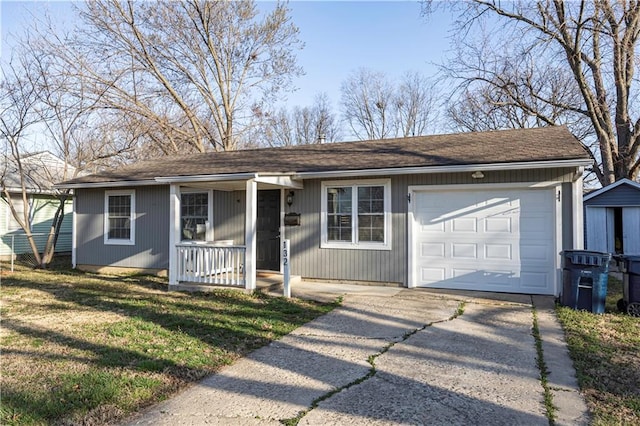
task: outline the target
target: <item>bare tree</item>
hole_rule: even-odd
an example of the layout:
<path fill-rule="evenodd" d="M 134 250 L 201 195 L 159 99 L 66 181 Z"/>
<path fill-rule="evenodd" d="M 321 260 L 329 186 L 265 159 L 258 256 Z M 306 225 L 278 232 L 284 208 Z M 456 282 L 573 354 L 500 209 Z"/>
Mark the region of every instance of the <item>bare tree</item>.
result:
<path fill-rule="evenodd" d="M 323 141 L 332 142 L 337 140 L 340 136 L 340 128 L 335 116 L 331 109 L 330 103 L 327 94 L 323 93 L 316 96 L 313 105 L 305 107 L 294 107 L 290 112 L 283 108 L 271 114 L 265 114 L 264 122 L 260 129 L 261 134 L 257 138 L 264 140 L 268 146 L 283 146 L 319 143 Z"/>
<path fill-rule="evenodd" d="M 8 148 L 4 158 L 0 175 L 0 189 L 14 219 L 24 231 L 29 245 L 39 266 L 43 264 L 32 230 L 29 191 L 33 183 L 29 176 L 33 170 L 22 162 L 21 148 L 30 129 L 40 121 L 36 111 L 36 107 L 38 96 L 38 86 L 21 77 L 31 70 L 22 63 L 10 62 L 2 67 L 2 81 L 0 85 L 0 136 L 5 142 Z M 18 209 L 18 203 L 23 207 Z"/>
<path fill-rule="evenodd" d="M 429 128 L 436 120 L 436 105 L 435 101 L 436 97 L 432 82 L 423 75 L 417 72 L 408 72 L 404 74 L 396 91 L 395 99 L 397 115 L 398 134 L 405 137 L 412 136 L 418 136 L 426 134 Z"/>
<path fill-rule="evenodd" d="M 395 126 L 393 109 L 394 89 L 387 76 L 383 73 L 361 68 L 350 75 L 342 84 L 341 90 L 342 94 L 341 103 L 343 111 L 343 117 L 357 138 L 365 140 L 383 139 L 395 135 L 396 130 Z"/>
<path fill-rule="evenodd" d="M 506 126 L 535 122 L 549 124 L 569 123 L 577 136 L 581 137 L 597 164 L 594 171 L 603 186 L 625 177 L 637 180 L 640 170 L 640 110 L 637 106 L 638 89 L 636 48 L 640 34 L 640 3 L 609 0 L 566 2 L 561 0 L 505 2 L 482 0 L 456 5 L 462 8 L 456 34 L 461 34 L 457 58 L 445 67 L 454 71 L 449 75 L 463 82 L 461 87 L 477 101 L 484 104 L 484 110 L 498 116 L 495 122 Z M 493 36 L 472 40 L 469 35 L 478 35 L 471 30 L 482 28 L 487 17 L 497 20 L 504 37 Z M 520 121 L 504 120 L 506 112 L 513 117 L 520 115 Z M 424 4 L 426 12 L 433 2 L 429 1 Z M 456 113 L 464 112 L 459 103 Z"/>
<path fill-rule="evenodd" d="M 48 49 L 51 41 L 59 34 L 48 24 L 47 42 L 40 36 L 38 27 L 29 29 L 8 48 L 12 51 L 12 61 L 2 64 L 3 81 L 0 104 L 2 108 L 0 133 L 7 146 L 3 163 L 1 186 L 3 197 L 9 206 L 13 218 L 26 235 L 37 265 L 44 268 L 53 258 L 68 201 L 71 195 L 69 190 L 58 190 L 53 184 L 73 177 L 84 168 L 95 166 L 99 167 L 113 158 L 131 152 L 134 143 L 129 139 L 112 137 L 115 132 L 107 132 L 109 126 L 118 125 L 120 132 L 129 131 L 130 127 L 114 121 L 111 112 L 98 107 L 99 96 L 86 96 L 85 82 L 77 74 L 69 73 L 64 62 L 57 55 L 58 51 Z M 56 208 L 47 233 L 47 238 L 41 253 L 34 239 L 32 221 L 39 206 L 35 201 L 38 193 L 55 199 Z M 52 162 L 48 155 L 30 155 L 29 148 L 41 151 L 53 150 L 59 159 Z M 104 138 L 97 149 L 92 149 L 91 132 L 99 131 Z M 37 132 L 39 143 L 29 143 L 29 136 Z"/>
<path fill-rule="evenodd" d="M 103 107 L 121 112 L 130 125 L 145 131 L 146 141 L 154 145 L 157 152 L 167 154 L 181 151 L 234 150 L 249 125 L 254 104 L 273 99 L 280 91 L 289 87 L 292 77 L 301 73 L 293 52 L 301 46 L 297 38 L 298 30 L 290 21 L 287 8 L 278 2 L 269 13 L 259 14 L 254 1 L 210 1 L 188 0 L 176 2 L 143 2 L 108 0 L 97 0 L 86 3 L 80 12 L 83 24 L 73 38 L 56 43 L 55 49 L 60 52 L 71 72 L 81 76 L 87 88 Z"/>
<path fill-rule="evenodd" d="M 362 68 L 350 75 L 342 85 L 342 100 L 343 116 L 353 132 L 360 139 L 381 139 L 391 137 L 424 135 L 435 121 L 435 92 L 429 79 L 417 72 L 406 72 L 396 86 L 385 74 Z"/>

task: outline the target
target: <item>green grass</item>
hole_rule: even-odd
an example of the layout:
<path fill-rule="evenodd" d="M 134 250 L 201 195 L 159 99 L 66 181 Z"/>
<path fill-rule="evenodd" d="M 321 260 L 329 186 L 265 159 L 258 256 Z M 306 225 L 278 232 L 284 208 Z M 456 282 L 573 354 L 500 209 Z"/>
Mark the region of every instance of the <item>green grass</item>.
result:
<path fill-rule="evenodd" d="M 617 302 L 622 296 L 622 286 L 619 280 L 611 276 L 609 279 L 605 313 L 600 315 L 563 307 L 557 307 L 557 313 L 565 331 L 566 338 L 576 371 L 581 390 L 585 396 L 593 418 L 593 425 L 630 425 L 640 424 L 640 318 L 634 317 L 618 312 Z"/>
<path fill-rule="evenodd" d="M 0 336 L 2 402 L 0 408 L 0 425 L 41 425 L 54 423 L 101 424 L 119 419 L 141 408 L 167 398 L 171 394 L 255 349 L 283 336 L 304 323 L 331 310 L 335 305 L 271 297 L 232 290 L 190 294 L 165 291 L 167 284 L 163 279 L 144 276 L 110 277 L 66 271 L 33 271 L 24 269 L 2 276 L 1 286 L 2 332 Z"/>

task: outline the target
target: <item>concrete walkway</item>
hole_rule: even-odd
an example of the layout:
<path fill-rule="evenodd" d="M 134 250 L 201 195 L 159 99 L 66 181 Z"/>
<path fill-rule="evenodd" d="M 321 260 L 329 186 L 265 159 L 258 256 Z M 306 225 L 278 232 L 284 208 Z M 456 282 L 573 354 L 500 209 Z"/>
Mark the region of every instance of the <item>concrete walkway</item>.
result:
<path fill-rule="evenodd" d="M 343 305 L 202 381 L 176 396 L 130 419 L 130 425 L 277 424 L 295 418 L 301 425 L 348 424 L 352 425 L 391 424 L 432 424 L 437 425 L 502 424 L 548 425 L 535 342 L 532 332 L 534 305 L 541 337 L 550 388 L 556 407 L 556 425 L 588 425 L 587 407 L 578 391 L 573 369 L 560 328 L 553 312 L 553 300 L 549 297 L 399 289 L 395 288 L 301 283 L 293 287 L 293 296 L 328 300 L 345 293 Z"/>

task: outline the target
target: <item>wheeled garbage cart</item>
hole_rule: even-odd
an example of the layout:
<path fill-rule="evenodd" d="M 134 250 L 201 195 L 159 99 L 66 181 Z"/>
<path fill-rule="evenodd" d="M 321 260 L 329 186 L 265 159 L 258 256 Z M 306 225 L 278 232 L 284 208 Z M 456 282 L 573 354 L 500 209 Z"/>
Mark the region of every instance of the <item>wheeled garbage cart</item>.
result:
<path fill-rule="evenodd" d="M 610 253 L 582 250 L 566 250 L 561 252 L 563 271 L 563 288 L 561 300 L 561 304 L 577 310 L 585 310 L 595 313 L 604 313 L 607 291 L 609 264 L 611 257 Z"/>
<path fill-rule="evenodd" d="M 623 298 L 618 304 L 621 310 L 633 316 L 640 317 L 640 255 L 622 255 L 619 260 L 619 266 L 622 273 L 623 271 Z"/>

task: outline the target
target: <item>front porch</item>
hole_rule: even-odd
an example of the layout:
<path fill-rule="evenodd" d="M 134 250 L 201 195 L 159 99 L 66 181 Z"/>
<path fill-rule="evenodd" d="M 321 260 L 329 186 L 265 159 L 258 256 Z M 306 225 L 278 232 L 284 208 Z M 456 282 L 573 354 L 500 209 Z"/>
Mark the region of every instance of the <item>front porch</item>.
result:
<path fill-rule="evenodd" d="M 264 268 L 265 251 L 276 257 L 267 267 L 270 273 L 282 273 L 281 245 L 285 238 L 284 216 L 286 195 L 293 189 L 302 189 L 302 183 L 293 180 L 288 176 L 261 176 L 252 174 L 245 176 L 233 175 L 166 178 L 170 190 L 169 281 L 169 289 L 205 290 L 215 287 L 241 288 L 251 291 L 268 283 L 266 273 L 259 274 L 257 269 Z M 266 193 L 270 193 L 271 201 L 267 207 L 262 197 Z"/>
<path fill-rule="evenodd" d="M 256 273 L 256 286 L 254 290 L 275 295 L 282 295 L 284 292 L 284 275 L 279 272 L 259 270 Z M 244 285 L 215 284 L 209 283 L 200 283 L 192 281 L 184 281 L 174 285 L 169 284 L 169 291 L 205 292 L 220 289 L 236 289 L 240 291 L 253 291 L 251 290 L 246 290 Z M 303 282 L 300 276 L 290 276 L 290 285 L 295 286 Z"/>

